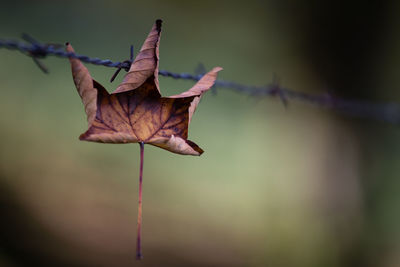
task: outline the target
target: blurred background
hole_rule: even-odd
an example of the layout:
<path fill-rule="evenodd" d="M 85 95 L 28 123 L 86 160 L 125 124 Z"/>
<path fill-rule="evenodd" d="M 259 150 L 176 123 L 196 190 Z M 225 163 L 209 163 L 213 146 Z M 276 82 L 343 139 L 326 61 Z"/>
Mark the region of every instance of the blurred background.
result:
<path fill-rule="evenodd" d="M 50 57 L 42 61 L 51 70 L 49 75 L 43 74 L 30 58 L 16 52 L 0 49 L 0 266 L 332 266 L 399 266 L 400 258 L 400 163 L 399 126 L 372 120 L 354 118 L 304 103 L 291 102 L 286 110 L 277 99 L 248 97 L 225 89 L 204 96 L 190 126 L 189 137 L 206 151 L 201 157 L 181 156 L 150 146 L 145 146 L 143 223 L 143 262 L 135 262 L 135 252 L 139 162 L 139 145 L 108 145 L 78 141 L 78 136 L 87 129 L 83 106 L 73 84 L 68 60 Z M 71 42 L 77 53 L 118 61 L 128 59 L 131 43 L 137 52 L 157 17 L 164 20 L 160 48 L 160 68 L 176 72 L 193 72 L 200 62 L 209 70 L 216 65 L 225 68 L 218 78 L 253 85 L 270 84 L 275 73 L 280 77 L 282 86 L 309 93 L 329 92 L 335 96 L 378 102 L 400 102 L 400 34 L 400 6 L 398 1 L 262 1 L 163 1 L 159 0 L 133 1 L 16 1 L 2 1 L 0 12 L 0 38 L 19 38 L 24 31 L 42 42 L 59 43 Z M 108 81 L 115 70 L 101 66 L 87 65 L 93 77 L 112 92 L 123 78 L 121 74 L 112 85 Z M 159 77 L 163 95 L 171 95 L 189 89 L 193 82 Z"/>

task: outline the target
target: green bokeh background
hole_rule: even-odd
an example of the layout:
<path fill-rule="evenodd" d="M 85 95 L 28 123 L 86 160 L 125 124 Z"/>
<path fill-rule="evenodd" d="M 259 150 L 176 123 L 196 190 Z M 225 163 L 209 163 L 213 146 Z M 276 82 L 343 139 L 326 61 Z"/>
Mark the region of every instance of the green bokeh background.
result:
<path fill-rule="evenodd" d="M 246 96 L 221 88 L 204 96 L 190 126 L 189 137 L 206 151 L 201 157 L 181 156 L 150 146 L 145 146 L 143 243 L 144 261 L 135 262 L 135 253 L 139 154 L 139 145 L 107 145 L 78 141 L 78 135 L 86 130 L 86 116 L 72 80 L 68 60 L 50 57 L 42 61 L 51 70 L 49 75 L 42 74 L 30 58 L 19 53 L 0 49 L 0 204 L 1 211 L 0 266 L 169 266 L 397 266 L 400 261 L 400 222 L 399 131 L 398 126 L 366 119 L 353 118 L 303 103 L 291 102 L 287 110 L 275 99 Z M 128 57 L 131 43 L 137 52 L 156 18 L 164 20 L 160 48 L 160 68 L 175 72 L 192 72 L 200 62 L 209 70 L 216 65 L 225 68 L 218 78 L 254 85 L 266 85 L 277 74 L 286 88 L 313 93 L 332 91 L 337 95 L 388 102 L 400 102 L 398 70 L 400 65 L 398 3 L 387 1 L 379 7 L 327 1 L 325 6 L 314 1 L 201 1 L 2 1 L 0 11 L 0 38 L 17 38 L 23 31 L 44 42 L 59 43 L 71 42 L 77 53 L 121 62 Z M 338 9 L 344 12 L 349 8 L 355 12 L 348 19 L 351 36 L 366 28 L 366 41 L 350 47 L 340 28 L 330 27 L 323 33 L 337 43 L 310 42 L 315 36 L 309 28 L 336 17 L 339 24 L 343 13 L 331 14 Z M 349 52 L 342 66 L 373 66 L 361 73 L 357 69 L 332 67 L 335 57 L 320 47 L 337 47 L 340 42 Z M 160 87 L 165 96 L 188 90 L 193 82 L 160 77 Z M 115 69 L 88 65 L 91 74 L 111 92 L 122 79 L 122 74 L 112 85 L 108 81 Z M 361 62 L 351 58 L 368 45 Z M 380 18 L 373 12 L 378 12 L 385 22 L 376 23 Z M 322 65 L 317 65 L 316 53 Z M 369 37 L 376 41 L 372 46 Z"/>

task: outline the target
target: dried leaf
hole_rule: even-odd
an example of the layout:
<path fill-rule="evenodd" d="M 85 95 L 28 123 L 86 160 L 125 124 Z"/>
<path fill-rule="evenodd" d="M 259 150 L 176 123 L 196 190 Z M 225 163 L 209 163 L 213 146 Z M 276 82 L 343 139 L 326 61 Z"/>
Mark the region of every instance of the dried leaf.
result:
<path fill-rule="evenodd" d="M 179 154 L 192 155 L 200 155 L 204 151 L 191 141 L 187 140 L 190 121 L 202 95 L 212 87 L 216 79 L 218 73 L 222 68 L 216 67 L 206 74 L 189 90 L 181 94 L 163 98 L 160 93 L 158 78 L 159 43 L 161 28 L 161 20 L 157 20 L 138 54 L 129 71 L 125 76 L 123 81 L 113 93 L 109 94 L 104 87 L 92 79 L 88 71 L 78 59 L 70 58 L 72 73 L 75 84 L 85 106 L 85 110 L 88 118 L 89 128 L 85 133 L 80 136 L 81 140 L 105 143 L 129 143 L 144 142 Z M 73 47 L 68 44 L 66 50 L 73 53 Z"/>
<path fill-rule="evenodd" d="M 74 82 L 84 105 L 86 114 L 87 114 L 87 120 L 90 127 L 92 123 L 95 119 L 96 115 L 97 104 L 96 106 L 97 91 L 94 87 L 94 82 L 87 68 L 83 65 L 79 59 L 74 58 L 70 58 L 71 68 Z M 68 42 L 66 47 L 67 52 L 74 52 L 72 47 Z"/>

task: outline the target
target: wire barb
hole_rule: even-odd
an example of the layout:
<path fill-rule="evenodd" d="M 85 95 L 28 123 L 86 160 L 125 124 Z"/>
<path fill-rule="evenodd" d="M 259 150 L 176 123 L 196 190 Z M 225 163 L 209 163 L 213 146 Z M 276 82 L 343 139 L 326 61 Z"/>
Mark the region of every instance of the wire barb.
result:
<path fill-rule="evenodd" d="M 37 58 L 42 58 L 46 57 L 47 53 L 43 46 L 31 36 L 25 33 L 23 33 L 21 37 L 22 37 L 22 39 L 29 43 L 33 46 L 33 49 L 29 51 L 28 50 L 28 55 L 31 56 L 35 64 L 45 73 L 49 73 L 48 68 Z"/>
<path fill-rule="evenodd" d="M 283 90 L 281 89 L 280 84 L 280 80 L 276 74 L 274 74 L 272 84 L 270 85 L 271 95 L 274 96 L 278 96 L 286 109 L 288 108 L 288 100 Z"/>
<path fill-rule="evenodd" d="M 125 71 L 128 72 L 132 63 L 133 63 L 134 57 L 134 47 L 132 44 L 130 47 L 130 59 L 123 62 L 124 63 L 127 65 L 125 68 L 124 66 Z M 111 84 L 115 79 L 123 67 L 121 65 L 115 72 L 111 78 L 110 80 Z M 129 68 L 128 66 L 129 65 Z"/>
<path fill-rule="evenodd" d="M 216 80 L 213 87 L 222 89 L 222 88 L 252 96 L 261 97 L 265 96 L 278 97 L 287 108 L 289 100 L 295 100 L 326 108 L 329 108 L 349 115 L 366 118 L 371 118 L 395 124 L 400 124 L 400 105 L 397 103 L 386 103 L 381 104 L 377 103 L 339 98 L 333 96 L 329 94 L 310 94 L 281 87 L 275 76 L 272 83 L 266 86 L 253 86 L 245 85 L 230 81 Z M 111 82 L 115 79 L 122 68 L 128 72 L 133 61 L 133 45 L 131 49 L 130 59 L 122 62 L 114 62 L 110 60 L 104 60 L 97 58 L 91 58 L 87 56 L 64 51 L 58 44 L 41 44 L 29 35 L 24 34 L 23 38 L 27 43 L 12 40 L 0 39 L 0 48 L 5 48 L 11 50 L 17 50 L 31 57 L 39 68 L 47 74 L 48 70 L 39 60 L 51 55 L 66 58 L 76 58 L 87 63 L 109 67 L 117 68 L 117 70 L 111 78 Z M 200 80 L 204 73 L 191 74 L 187 73 L 176 73 L 164 70 L 159 70 L 159 75 L 176 79 L 180 79 L 196 81 Z"/>

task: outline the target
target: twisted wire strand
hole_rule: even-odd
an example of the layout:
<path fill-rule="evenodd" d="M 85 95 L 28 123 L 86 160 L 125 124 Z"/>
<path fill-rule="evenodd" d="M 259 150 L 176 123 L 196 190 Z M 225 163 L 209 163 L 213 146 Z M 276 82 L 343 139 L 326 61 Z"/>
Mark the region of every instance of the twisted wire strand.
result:
<path fill-rule="evenodd" d="M 376 103 L 364 101 L 343 99 L 334 97 L 328 94 L 311 94 L 281 87 L 275 83 L 264 86 L 251 86 L 229 81 L 216 80 L 214 87 L 227 89 L 252 96 L 259 97 L 267 96 L 274 97 L 279 97 L 286 107 L 288 99 L 296 100 L 318 106 L 335 110 L 349 115 L 366 118 L 371 118 L 395 124 L 400 124 L 400 105 L 397 103 Z M 37 42 L 31 37 L 28 43 L 12 40 L 0 39 L 0 48 L 19 51 L 35 59 L 44 58 L 49 55 L 66 58 L 76 58 L 87 63 L 122 69 L 128 71 L 130 67 L 132 60 L 127 60 L 123 62 L 114 62 L 110 60 L 103 60 L 99 58 L 91 58 L 85 55 L 67 52 L 58 48 L 54 45 L 48 45 Z M 165 70 L 160 70 L 159 75 L 176 79 L 181 79 L 199 81 L 204 74 L 195 75 L 187 73 L 176 73 Z"/>

